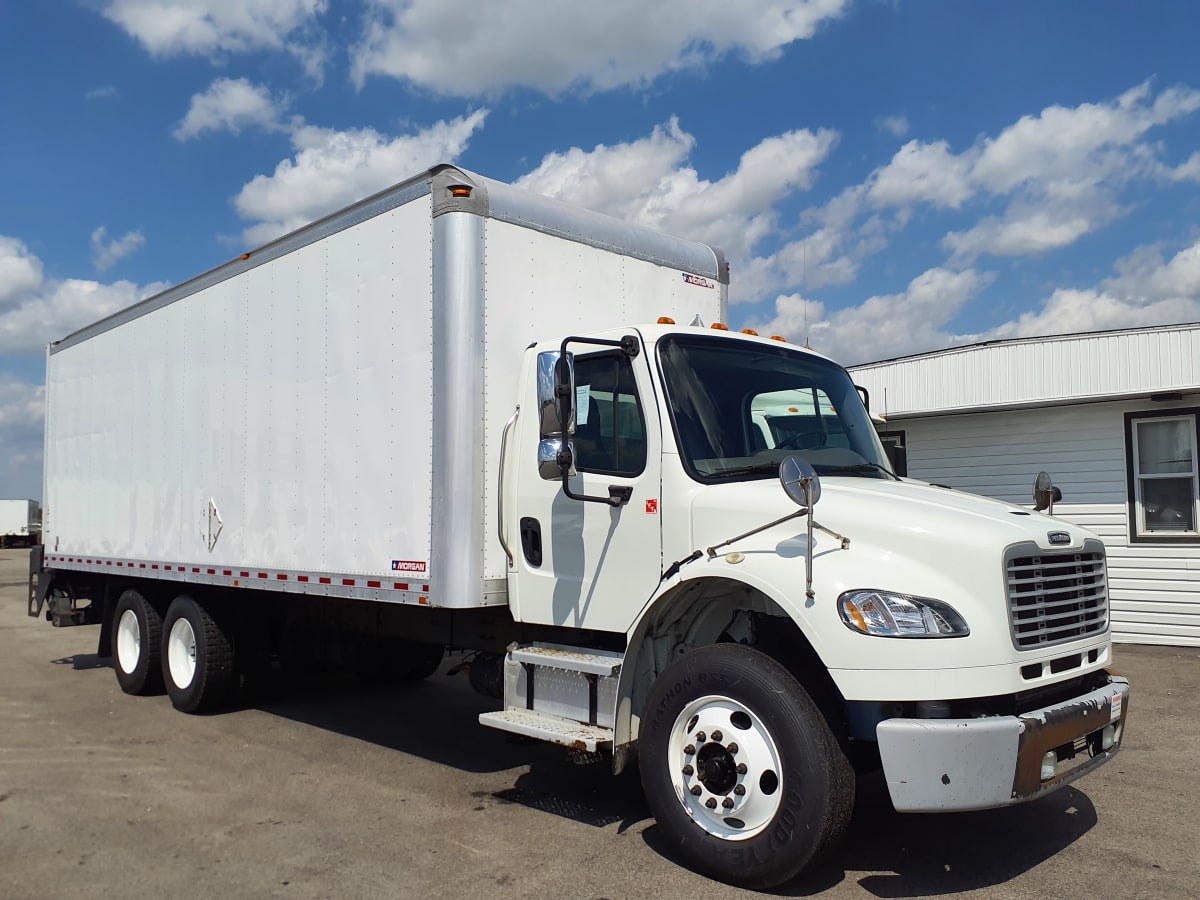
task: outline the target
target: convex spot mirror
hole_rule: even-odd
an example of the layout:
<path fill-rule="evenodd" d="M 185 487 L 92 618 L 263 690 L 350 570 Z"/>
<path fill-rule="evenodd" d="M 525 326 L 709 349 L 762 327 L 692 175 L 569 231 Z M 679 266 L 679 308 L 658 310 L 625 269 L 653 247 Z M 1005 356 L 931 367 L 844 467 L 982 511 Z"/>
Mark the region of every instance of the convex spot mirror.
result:
<path fill-rule="evenodd" d="M 820 479 L 812 465 L 799 456 L 789 455 L 780 462 L 779 477 L 785 493 L 798 505 L 811 508 L 818 502 L 821 494 Z"/>
<path fill-rule="evenodd" d="M 1062 497 L 1060 489 L 1054 486 L 1050 475 L 1046 471 L 1042 471 L 1036 476 L 1033 487 L 1033 497 L 1035 510 L 1040 511 L 1051 508 L 1053 503 L 1061 501 Z"/>
<path fill-rule="evenodd" d="M 569 477 L 575 477 L 577 473 L 574 464 L 574 448 L 572 442 L 565 442 L 559 437 L 541 439 L 538 446 L 538 457 L 537 462 L 539 475 L 543 480 L 552 481 L 558 481 L 562 479 L 562 455 L 564 451 L 568 454 L 570 459 L 568 473 Z"/>
<path fill-rule="evenodd" d="M 575 393 L 573 363 L 573 354 L 563 354 L 558 351 L 544 351 L 537 355 L 537 400 L 540 434 L 543 439 L 573 434 L 575 429 Z"/>

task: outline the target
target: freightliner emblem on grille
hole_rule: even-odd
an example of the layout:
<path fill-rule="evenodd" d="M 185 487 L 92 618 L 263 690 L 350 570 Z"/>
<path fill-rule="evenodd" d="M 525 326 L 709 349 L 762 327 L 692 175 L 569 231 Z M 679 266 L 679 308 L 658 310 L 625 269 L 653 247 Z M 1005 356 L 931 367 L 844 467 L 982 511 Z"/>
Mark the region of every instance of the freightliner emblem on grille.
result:
<path fill-rule="evenodd" d="M 1067 544 L 1071 543 L 1071 536 L 1066 532 L 1058 531 L 1048 532 L 1047 538 L 1050 544 L 1056 545 Z"/>

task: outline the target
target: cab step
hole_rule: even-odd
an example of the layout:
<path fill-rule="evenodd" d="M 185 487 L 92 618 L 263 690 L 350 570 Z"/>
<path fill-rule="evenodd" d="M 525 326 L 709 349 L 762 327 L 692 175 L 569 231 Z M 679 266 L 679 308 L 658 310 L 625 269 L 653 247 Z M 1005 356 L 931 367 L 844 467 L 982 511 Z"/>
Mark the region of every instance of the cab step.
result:
<path fill-rule="evenodd" d="M 480 714 L 479 721 L 482 725 L 580 750 L 593 752 L 611 747 L 614 734 L 610 728 L 580 723 L 525 710 L 507 709 L 502 711 Z"/>
<path fill-rule="evenodd" d="M 520 645 L 509 646 L 503 665 L 504 711 L 480 715 L 480 724 L 567 746 L 591 751 L 612 745 L 617 689 L 623 658 L 622 652 L 549 644 Z"/>

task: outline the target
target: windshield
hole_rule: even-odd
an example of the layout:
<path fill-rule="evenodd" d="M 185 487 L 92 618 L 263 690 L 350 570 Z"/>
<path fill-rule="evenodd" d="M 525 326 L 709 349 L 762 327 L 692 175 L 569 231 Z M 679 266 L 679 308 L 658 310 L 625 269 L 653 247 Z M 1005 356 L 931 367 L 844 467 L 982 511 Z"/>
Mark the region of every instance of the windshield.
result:
<path fill-rule="evenodd" d="M 759 346 L 716 337 L 671 335 L 659 342 L 658 353 L 675 434 L 686 467 L 692 476 L 707 482 L 775 475 L 781 459 L 796 454 L 809 462 L 819 474 L 874 478 L 895 478 L 863 403 L 846 371 L 830 361 L 784 347 Z"/>

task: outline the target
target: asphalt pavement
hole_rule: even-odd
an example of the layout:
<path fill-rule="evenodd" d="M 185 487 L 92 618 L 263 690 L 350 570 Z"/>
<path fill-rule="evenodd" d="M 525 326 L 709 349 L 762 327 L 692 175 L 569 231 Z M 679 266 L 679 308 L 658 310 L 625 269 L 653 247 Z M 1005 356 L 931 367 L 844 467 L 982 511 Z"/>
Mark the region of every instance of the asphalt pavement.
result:
<path fill-rule="evenodd" d="M 468 898 L 718 898 L 754 895 L 695 876 L 666 854 L 635 777 L 613 777 L 607 763 L 551 746 L 513 743 L 475 720 L 494 703 L 471 692 L 464 675 L 440 673 L 417 685 L 367 690 L 349 676 L 273 685 L 256 704 L 205 717 L 176 713 L 165 696 L 132 698 L 119 691 L 109 660 L 96 657 L 97 626 L 57 629 L 26 614 L 27 551 L 3 549 L 0 553 L 0 897 L 8 898 Z M 1031 804 L 1002 810 L 938 815 L 899 815 L 878 776 L 860 780 L 853 824 L 834 861 L 778 892 L 786 896 L 842 898 L 969 897 L 973 898 L 1200 897 L 1200 649 L 1120 645 L 1114 662 L 1133 684 L 1124 748 L 1111 763 L 1071 786 Z"/>

